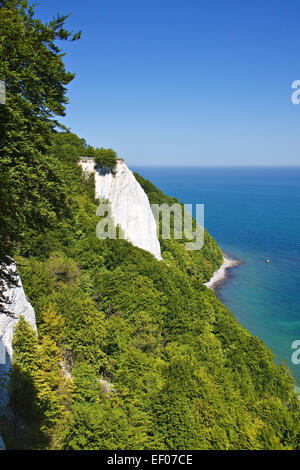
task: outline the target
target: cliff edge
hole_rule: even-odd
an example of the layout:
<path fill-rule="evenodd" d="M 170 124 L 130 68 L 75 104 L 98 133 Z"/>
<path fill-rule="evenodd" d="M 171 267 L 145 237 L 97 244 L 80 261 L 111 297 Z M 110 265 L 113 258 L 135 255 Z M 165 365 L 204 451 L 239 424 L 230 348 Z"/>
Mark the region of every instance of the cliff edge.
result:
<path fill-rule="evenodd" d="M 115 170 L 113 172 L 99 166 L 95 166 L 95 161 L 91 158 L 81 158 L 79 162 L 84 172 L 95 172 L 95 186 L 96 198 L 102 200 L 108 200 L 111 206 L 112 215 L 115 225 L 119 225 L 123 232 L 125 238 L 135 246 L 143 249 L 151 253 L 158 259 L 162 260 L 160 245 L 157 235 L 156 228 L 156 224 L 147 195 L 142 188 L 131 171 L 122 159 L 117 159 Z"/>

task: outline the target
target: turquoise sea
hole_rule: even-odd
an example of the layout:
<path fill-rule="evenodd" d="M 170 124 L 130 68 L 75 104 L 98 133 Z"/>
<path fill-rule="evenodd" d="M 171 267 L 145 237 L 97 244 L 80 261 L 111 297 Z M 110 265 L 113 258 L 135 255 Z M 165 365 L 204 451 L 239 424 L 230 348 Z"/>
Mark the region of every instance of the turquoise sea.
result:
<path fill-rule="evenodd" d="M 277 362 L 281 361 L 287 364 L 300 388 L 300 365 L 294 365 L 291 360 L 291 356 L 294 351 L 291 347 L 292 342 L 300 339 L 300 167 L 294 168 L 216 168 L 198 167 L 192 168 L 140 167 L 133 170 L 150 180 L 167 194 L 176 197 L 184 203 L 205 203 L 205 226 L 226 253 L 243 261 L 242 265 L 230 271 L 227 282 L 216 293 L 229 308 L 240 323 L 266 343 L 273 350 Z M 266 264 L 267 257 L 271 262 Z"/>

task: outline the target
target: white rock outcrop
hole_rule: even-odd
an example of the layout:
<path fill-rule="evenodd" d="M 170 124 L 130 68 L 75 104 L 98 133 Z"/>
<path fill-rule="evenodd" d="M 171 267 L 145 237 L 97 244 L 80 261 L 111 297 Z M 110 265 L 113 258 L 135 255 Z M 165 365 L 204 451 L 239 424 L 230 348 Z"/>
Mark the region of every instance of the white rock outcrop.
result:
<path fill-rule="evenodd" d="M 7 288 L 5 294 L 8 298 L 9 302 L 6 307 L 7 309 L 13 315 L 8 315 L 0 312 L 0 379 L 6 381 L 9 372 L 13 354 L 12 342 L 13 338 L 14 329 L 20 318 L 20 315 L 24 317 L 26 321 L 30 323 L 36 331 L 36 326 L 35 313 L 33 307 L 27 299 L 23 289 L 21 280 L 19 275 L 15 275 L 19 285 L 16 287 Z M 9 398 L 9 394 L 7 388 L 0 385 L 0 408 L 8 406 Z"/>
<path fill-rule="evenodd" d="M 82 158 L 79 163 L 82 167 L 83 171 L 88 172 L 95 171 L 95 188 L 96 194 L 96 198 L 109 201 L 111 208 L 111 214 L 115 224 L 120 226 L 125 238 L 135 246 L 143 249 L 153 254 L 157 259 L 162 260 L 161 254 L 160 245 L 157 235 L 156 223 L 146 194 L 132 173 L 122 159 L 118 159 L 114 173 L 100 169 L 95 170 L 94 158 Z"/>

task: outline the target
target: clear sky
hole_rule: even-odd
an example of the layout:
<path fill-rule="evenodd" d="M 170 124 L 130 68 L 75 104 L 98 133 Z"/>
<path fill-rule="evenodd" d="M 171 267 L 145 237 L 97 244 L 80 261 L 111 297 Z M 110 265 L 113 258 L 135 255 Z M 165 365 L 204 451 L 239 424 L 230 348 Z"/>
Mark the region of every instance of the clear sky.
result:
<path fill-rule="evenodd" d="M 61 43 L 67 53 L 65 59 L 68 69 L 77 74 L 69 89 L 70 103 L 67 108 L 67 117 L 62 121 L 74 132 L 94 146 L 112 147 L 131 165 L 300 165 L 300 106 L 291 103 L 291 83 L 300 78 L 300 1 L 274 0 L 89 0 L 82 1 L 65 0 L 40 0 L 36 11 L 38 17 L 48 21 L 58 13 L 72 13 L 67 23 L 69 29 L 82 30 L 82 39 L 74 43 Z"/>

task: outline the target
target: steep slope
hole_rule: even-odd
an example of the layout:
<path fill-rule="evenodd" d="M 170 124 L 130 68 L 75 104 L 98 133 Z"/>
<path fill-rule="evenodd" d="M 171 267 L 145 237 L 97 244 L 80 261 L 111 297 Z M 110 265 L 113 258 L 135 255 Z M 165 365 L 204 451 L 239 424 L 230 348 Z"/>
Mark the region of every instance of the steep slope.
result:
<path fill-rule="evenodd" d="M 182 270 L 189 273 L 193 277 L 206 281 L 210 279 L 214 271 L 220 267 L 223 261 L 223 256 L 221 250 L 215 241 L 205 229 L 204 232 L 204 245 L 201 250 L 185 250 L 185 243 L 186 241 L 184 235 L 181 240 L 172 238 L 168 240 L 161 238 L 161 226 L 159 231 L 160 239 L 160 244 L 163 258 L 174 263 Z M 171 206 L 175 203 L 180 203 L 176 198 L 167 196 L 150 182 L 137 173 L 133 174 L 147 195 L 151 204 L 166 204 Z M 171 218 L 171 234 L 173 230 L 174 219 Z"/>
<path fill-rule="evenodd" d="M 27 299 L 24 292 L 20 276 L 16 275 L 18 286 L 12 287 L 7 287 L 5 294 L 8 300 L 7 309 L 10 314 L 0 313 L 0 416 L 6 412 L 6 407 L 8 406 L 10 397 L 8 388 L 7 387 L 13 354 L 13 349 L 12 344 L 15 327 L 19 321 L 21 316 L 36 330 L 35 312 L 29 301 Z M 5 445 L 0 433 L 0 450 L 5 450 Z M 15 269 L 14 265 L 9 267 Z"/>
<path fill-rule="evenodd" d="M 111 206 L 112 216 L 115 224 L 120 226 L 123 232 L 125 238 L 135 246 L 150 252 L 158 259 L 162 259 L 160 247 L 156 232 L 156 224 L 151 209 L 148 198 L 140 185 L 135 178 L 133 174 L 122 159 L 118 159 L 114 172 L 99 168 L 94 169 L 94 162 L 90 159 L 82 159 L 80 163 L 84 171 L 89 172 L 95 171 L 95 191 L 97 199 L 110 201 Z"/>
<path fill-rule="evenodd" d="M 15 287 L 7 287 L 5 294 L 8 299 L 7 309 L 9 310 L 10 314 L 0 313 L 0 352 L 0 356 L 5 360 L 0 365 L 0 376 L 5 377 L 9 372 L 13 354 L 13 349 L 12 344 L 14 329 L 21 316 L 36 329 L 35 313 L 33 307 L 27 299 L 23 288 L 20 276 L 16 274 L 16 279 L 19 285 Z M 9 399 L 9 395 L 8 391 L 5 387 L 0 390 L 0 408 L 7 406 Z"/>
<path fill-rule="evenodd" d="M 186 251 L 184 240 L 161 240 L 162 260 L 124 240 L 100 240 L 94 233 L 99 219 L 96 215 L 97 204 L 94 200 L 95 188 L 90 179 L 81 176 L 77 155 L 71 158 L 67 150 L 59 161 L 64 167 L 61 173 L 63 180 L 70 188 L 70 195 L 76 206 L 70 216 L 61 220 L 42 236 L 36 237 L 29 233 L 24 242 L 25 247 L 19 265 L 24 287 L 36 311 L 39 327 L 38 345 L 24 353 L 23 339 L 28 337 L 28 330 L 20 321 L 23 331 L 19 331 L 19 351 L 15 346 L 15 355 L 21 371 L 29 369 L 32 385 L 40 392 L 32 398 L 32 403 L 42 414 L 40 421 L 27 415 L 23 420 L 27 441 L 18 442 L 17 446 L 25 449 L 28 441 L 33 448 L 81 449 L 285 449 L 299 447 L 299 402 L 293 390 L 293 382 L 286 368 L 275 365 L 271 351 L 239 324 L 228 310 L 204 284 L 223 260 L 221 251 L 210 235 L 205 231 L 205 246 L 199 251 Z M 151 202 L 172 202 L 150 182 L 136 175 Z M 71 394 L 61 400 L 61 392 L 65 385 L 60 383 L 61 369 L 57 364 L 61 359 L 73 378 Z M 103 392 L 101 380 L 114 385 L 113 399 Z M 21 414 L 24 409 L 23 394 L 16 404 L 16 413 Z M 36 428 L 43 437 L 32 444 L 31 435 Z M 49 362 L 56 357 L 56 365 L 49 368 Z M 29 362 L 34 351 L 38 359 Z M 50 399 L 43 402 L 46 390 Z M 58 145 L 57 154 L 62 155 Z"/>

